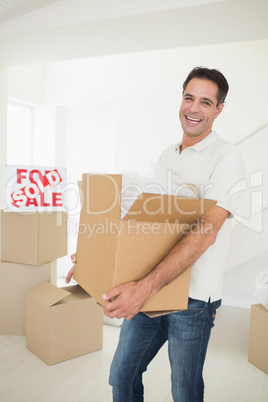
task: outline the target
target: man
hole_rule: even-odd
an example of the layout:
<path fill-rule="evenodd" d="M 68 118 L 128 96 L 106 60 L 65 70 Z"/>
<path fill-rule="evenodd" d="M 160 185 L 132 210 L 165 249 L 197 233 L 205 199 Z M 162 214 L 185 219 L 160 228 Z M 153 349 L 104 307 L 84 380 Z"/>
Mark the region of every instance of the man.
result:
<path fill-rule="evenodd" d="M 106 302 L 104 313 L 110 317 L 125 318 L 120 335 L 119 343 L 111 366 L 110 383 L 113 387 L 113 401 L 118 402 L 143 401 L 142 374 L 164 343 L 169 342 L 169 357 L 171 368 L 172 392 L 174 401 L 179 402 L 203 401 L 204 387 L 202 373 L 208 343 L 216 312 L 221 303 L 223 272 L 230 228 L 231 209 L 229 200 L 232 188 L 243 178 L 243 163 L 240 155 L 235 146 L 223 140 L 212 130 L 213 122 L 223 109 L 225 98 L 228 92 L 228 84 L 224 76 L 217 70 L 197 67 L 191 71 L 183 85 L 183 96 L 179 114 L 183 132 L 183 136 L 181 144 L 170 147 L 164 151 L 159 160 L 159 165 L 178 174 L 184 182 L 195 184 L 200 197 L 214 199 L 217 203 L 172 249 L 162 261 L 145 277 L 138 281 L 126 283 L 108 291 L 102 296 Z M 192 265 L 188 310 L 151 318 L 140 311 L 147 299 L 177 277 Z M 66 281 L 70 281 L 74 267 L 68 274 Z M 234 196 L 232 200 L 235 206 L 236 201 Z"/>

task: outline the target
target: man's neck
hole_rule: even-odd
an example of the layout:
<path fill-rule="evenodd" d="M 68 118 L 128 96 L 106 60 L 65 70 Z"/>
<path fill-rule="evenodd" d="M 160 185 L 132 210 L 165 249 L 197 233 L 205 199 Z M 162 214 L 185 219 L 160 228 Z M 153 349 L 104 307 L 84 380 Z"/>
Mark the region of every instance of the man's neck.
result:
<path fill-rule="evenodd" d="M 201 141 L 208 136 L 211 132 L 210 133 L 205 135 L 196 137 L 192 137 L 184 133 L 183 136 L 182 140 L 182 144 L 180 148 L 180 152 L 181 152 L 185 149 L 196 144 Z"/>

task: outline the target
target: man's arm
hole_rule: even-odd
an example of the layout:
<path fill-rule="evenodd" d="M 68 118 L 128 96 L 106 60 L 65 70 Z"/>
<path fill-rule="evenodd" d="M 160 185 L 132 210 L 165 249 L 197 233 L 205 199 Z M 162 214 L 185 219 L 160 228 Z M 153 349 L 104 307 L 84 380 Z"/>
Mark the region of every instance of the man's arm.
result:
<path fill-rule="evenodd" d="M 211 245 L 215 242 L 218 232 L 225 220 L 229 216 L 229 211 L 217 206 L 213 206 L 208 212 L 197 224 L 192 227 L 194 228 L 178 242 L 161 262 L 145 277 L 141 280 L 120 285 L 107 292 L 103 297 L 106 302 L 104 313 L 111 318 L 122 318 L 131 319 L 141 310 L 148 298 L 154 294 L 181 274 L 188 268 L 194 264 L 197 260 L 207 249 Z"/>
<path fill-rule="evenodd" d="M 65 283 L 67 283 L 68 284 L 71 280 L 74 274 L 75 265 L 74 265 L 73 266 L 69 271 L 65 279 Z M 76 262 L 76 253 L 75 253 L 71 255 L 71 261 L 73 264 L 77 263 Z"/>

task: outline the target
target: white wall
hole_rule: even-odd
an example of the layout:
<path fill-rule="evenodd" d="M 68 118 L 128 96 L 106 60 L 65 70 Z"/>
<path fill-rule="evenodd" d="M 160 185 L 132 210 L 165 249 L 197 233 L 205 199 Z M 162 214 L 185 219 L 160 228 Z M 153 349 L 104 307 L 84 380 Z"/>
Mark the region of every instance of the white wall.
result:
<path fill-rule="evenodd" d="M 246 162 L 245 169 L 247 182 L 246 183 L 247 191 L 243 191 L 241 195 L 244 207 L 244 212 L 241 207 L 242 216 L 250 218 L 249 217 L 268 207 L 268 166 L 267 149 L 268 127 L 268 123 L 267 125 L 239 143 L 238 146 Z"/>
<path fill-rule="evenodd" d="M 101 57 L 20 67 L 9 68 L 8 94 L 12 97 L 37 104 L 44 104 L 47 108 L 46 114 L 48 117 L 50 107 L 53 124 L 55 109 L 59 106 L 95 104 L 107 106 L 108 103 L 114 109 L 116 141 L 115 170 L 132 169 L 145 169 L 148 160 L 155 161 L 165 146 L 178 140 L 181 134 L 178 113 L 181 95 L 181 85 L 188 71 L 196 65 L 214 66 L 222 70 L 230 83 L 230 90 L 224 111 L 214 126 L 225 139 L 236 142 L 268 123 L 267 112 L 268 101 L 266 96 L 268 85 L 268 54 L 266 50 L 268 46 L 268 40 L 256 41 L 155 51 Z M 55 145 L 50 136 L 50 143 Z M 52 127 L 48 133 L 51 137 Z"/>
<path fill-rule="evenodd" d="M 0 93 L 0 116 L 2 116 L 0 119 L 0 159 L 2 167 L 6 163 L 7 159 L 7 142 L 6 138 L 7 122 L 7 98 L 8 94 L 7 75 L 7 70 L 0 68 L 0 86 L 1 90 Z M 3 209 L 4 205 L 4 194 L 3 192 L 4 186 L 3 167 L 0 173 L 0 209 Z M 0 237 L 1 235 L 1 219 L 0 221 Z M 1 254 L 1 243 L 0 245 L 0 256 Z"/>
<path fill-rule="evenodd" d="M 54 166 L 56 158 L 56 108 L 54 107 L 44 105 L 42 106 L 39 105 L 34 107 L 33 112 L 33 133 L 34 131 L 33 140 L 33 164 L 39 166 Z"/>
<path fill-rule="evenodd" d="M 55 105 L 64 105 L 109 102 L 114 105 L 115 115 L 116 151 L 116 170 L 127 169 L 144 169 L 147 161 L 157 159 L 163 147 L 178 140 L 180 136 L 178 113 L 181 95 L 181 85 L 190 69 L 198 64 L 218 68 L 224 72 L 230 84 L 230 91 L 224 111 L 214 126 L 223 137 L 233 142 L 237 141 L 268 123 L 267 113 L 268 63 L 268 40 L 257 41 L 146 52 L 65 62 L 52 63 L 46 64 L 46 102 Z"/>
<path fill-rule="evenodd" d="M 44 104 L 44 66 L 41 64 L 34 64 L 32 65 L 23 66 L 17 67 L 12 67 L 8 68 L 8 97 L 18 99 L 31 104 Z"/>

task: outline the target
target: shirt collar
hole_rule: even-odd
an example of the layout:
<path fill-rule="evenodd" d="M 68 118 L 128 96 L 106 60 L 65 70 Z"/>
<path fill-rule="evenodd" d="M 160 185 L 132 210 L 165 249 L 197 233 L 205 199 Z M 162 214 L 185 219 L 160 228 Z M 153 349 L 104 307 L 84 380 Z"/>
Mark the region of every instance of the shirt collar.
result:
<path fill-rule="evenodd" d="M 219 137 L 215 131 L 212 131 L 209 135 L 194 145 L 186 148 L 185 150 L 188 149 L 193 149 L 197 151 L 201 151 L 207 148 L 215 142 L 216 142 Z M 178 146 L 178 150 L 182 143 L 182 142 L 180 142 Z"/>

